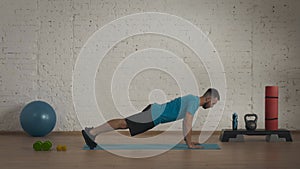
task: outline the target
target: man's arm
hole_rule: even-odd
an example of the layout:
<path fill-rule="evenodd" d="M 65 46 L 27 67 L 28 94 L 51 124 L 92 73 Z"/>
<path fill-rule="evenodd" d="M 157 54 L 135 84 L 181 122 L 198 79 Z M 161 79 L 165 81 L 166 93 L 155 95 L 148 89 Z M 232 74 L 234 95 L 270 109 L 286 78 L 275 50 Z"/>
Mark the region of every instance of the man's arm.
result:
<path fill-rule="evenodd" d="M 187 112 L 183 121 L 183 131 L 184 139 L 189 148 L 201 148 L 203 147 L 195 144 L 197 143 L 192 142 L 192 127 L 193 115 L 191 113 Z"/>

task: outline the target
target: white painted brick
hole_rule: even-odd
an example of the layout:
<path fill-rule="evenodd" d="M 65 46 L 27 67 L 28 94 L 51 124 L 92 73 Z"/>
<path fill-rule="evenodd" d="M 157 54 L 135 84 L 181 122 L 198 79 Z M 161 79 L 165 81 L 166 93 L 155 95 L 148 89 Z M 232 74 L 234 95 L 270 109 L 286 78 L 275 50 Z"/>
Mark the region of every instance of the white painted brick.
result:
<path fill-rule="evenodd" d="M 47 101 L 55 108 L 58 118 L 55 130 L 80 130 L 81 128 L 74 109 L 72 97 L 72 75 L 79 52 L 88 39 L 99 29 L 106 24 L 120 17 L 139 12 L 161 12 L 183 17 L 197 26 L 209 37 L 219 54 L 225 70 L 228 89 L 224 115 L 217 129 L 231 128 L 231 114 L 236 111 L 239 115 L 239 127 L 244 129 L 243 115 L 250 112 L 259 114 L 258 128 L 264 128 L 264 89 L 266 85 L 278 85 L 280 90 L 279 119 L 279 127 L 299 130 L 299 89 L 300 66 L 299 47 L 300 40 L 299 1 L 295 0 L 275 0 L 271 1 L 249 0 L 165 0 L 159 1 L 137 0 L 128 0 L 124 1 L 110 0 L 0 0 L 0 123 L 0 130 L 21 130 L 18 119 L 21 108 L 27 103 L 33 100 L 40 99 Z M 112 76 L 118 64 L 131 54 L 136 51 L 152 47 L 168 50 L 179 56 L 195 75 L 201 94 L 210 86 L 206 68 L 194 52 L 177 40 L 158 35 L 148 34 L 131 37 L 123 40 L 114 46 L 107 54 L 98 68 L 95 81 L 97 102 L 106 119 L 122 116 L 117 110 L 111 96 L 111 82 Z M 147 70 L 139 74 L 131 81 L 131 85 L 128 90 L 131 103 L 137 110 L 143 109 L 149 102 L 149 95 L 151 91 L 158 88 L 164 91 L 168 100 L 178 97 L 180 93 L 176 80 L 183 80 L 184 76 L 175 80 L 170 74 L 157 70 Z M 195 126 L 195 130 L 201 130 L 209 111 L 200 109 Z M 156 130 L 167 129 L 171 125 L 167 124 L 155 128 Z M 170 128 L 174 130 L 181 130 L 180 122 Z M 102 37 L 102 41 L 110 41 L 112 37 Z M 135 113 L 136 112 L 124 112 L 123 116 Z M 98 121 L 90 117 L 85 117 L 92 122 Z M 181 25 L 180 30 L 186 31 L 185 27 Z M 175 63 L 171 58 L 167 64 Z M 126 68 L 123 72 L 129 72 L 130 68 Z M 130 106 L 123 103 L 122 108 Z M 105 46 L 98 50 L 106 50 Z M 85 107 L 88 112 L 90 107 Z"/>

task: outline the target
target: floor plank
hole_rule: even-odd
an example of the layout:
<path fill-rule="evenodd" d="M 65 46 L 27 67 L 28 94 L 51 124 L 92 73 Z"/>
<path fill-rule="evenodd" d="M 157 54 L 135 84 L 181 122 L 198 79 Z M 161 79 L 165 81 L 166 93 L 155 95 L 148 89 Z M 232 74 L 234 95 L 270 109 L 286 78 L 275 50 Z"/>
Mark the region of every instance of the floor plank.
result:
<path fill-rule="evenodd" d="M 217 143 L 221 146 L 222 150 L 203 150 L 199 151 L 183 150 L 172 150 L 156 156 L 147 158 L 129 158 L 121 157 L 106 151 L 86 151 L 81 149 L 84 143 L 82 137 L 78 134 L 73 134 L 53 133 L 43 138 L 38 138 L 30 137 L 25 134 L 1 134 L 0 135 L 0 164 L 6 169 L 20 168 L 24 169 L 43 168 L 71 169 L 80 168 L 98 169 L 109 168 L 115 168 L 130 169 L 134 168 L 151 169 L 165 168 L 170 169 L 185 168 L 200 168 L 229 169 L 241 168 L 245 169 L 262 168 L 270 168 L 274 169 L 285 168 L 299 168 L 300 164 L 299 156 L 300 154 L 300 133 L 293 133 L 293 143 L 285 142 L 271 143 L 265 142 L 265 138 L 261 136 L 256 136 L 246 137 L 244 142 L 235 142 L 223 143 L 218 140 L 219 135 L 213 135 L 208 141 L 208 143 Z M 57 144 L 67 145 L 68 149 L 66 152 L 58 152 L 54 149 L 48 152 L 35 152 L 32 148 L 32 144 L 37 140 L 52 140 L 54 148 Z M 111 143 L 121 141 L 116 139 L 115 134 L 109 133 L 97 138 L 107 143 Z M 175 133 L 171 133 L 165 137 L 167 142 L 174 137 Z M 148 135 L 143 135 L 139 137 L 152 137 Z M 139 153 L 137 150 L 130 153 Z M 194 139 L 198 138 L 194 135 Z"/>

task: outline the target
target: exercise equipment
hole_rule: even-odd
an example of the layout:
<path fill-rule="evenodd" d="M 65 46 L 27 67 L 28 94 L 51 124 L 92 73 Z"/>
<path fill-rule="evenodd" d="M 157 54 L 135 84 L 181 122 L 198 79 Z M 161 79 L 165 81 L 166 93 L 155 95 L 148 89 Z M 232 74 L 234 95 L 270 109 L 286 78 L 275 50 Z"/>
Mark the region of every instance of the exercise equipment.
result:
<path fill-rule="evenodd" d="M 64 144 L 62 147 L 62 151 L 66 151 L 67 149 L 67 148 Z"/>
<path fill-rule="evenodd" d="M 52 148 L 52 144 L 51 141 L 46 141 L 44 142 L 40 141 L 36 141 L 33 145 L 33 149 L 36 151 L 48 151 Z"/>
<path fill-rule="evenodd" d="M 42 137 L 48 134 L 52 131 L 55 126 L 56 122 L 56 114 L 54 110 L 48 103 L 41 101 L 34 101 L 28 104 L 22 109 L 20 117 L 20 122 L 22 127 L 25 132 L 34 137 Z"/>
<path fill-rule="evenodd" d="M 232 128 L 233 130 L 237 130 L 238 124 L 238 115 L 235 113 L 233 113 L 232 118 Z"/>
<path fill-rule="evenodd" d="M 245 124 L 245 128 L 248 130 L 255 130 L 257 126 L 257 118 L 258 118 L 256 114 L 247 114 L 244 116 Z M 250 117 L 254 117 L 254 119 L 249 119 Z"/>
<path fill-rule="evenodd" d="M 272 135 L 267 135 L 266 137 L 266 141 L 269 142 L 284 142 L 285 140 L 285 138 L 279 138 L 277 134 L 270 134 Z"/>
<path fill-rule="evenodd" d="M 266 86 L 265 91 L 265 129 L 268 130 L 278 130 L 278 86 Z"/>
<path fill-rule="evenodd" d="M 278 129 L 278 86 L 266 86 L 265 89 L 265 129 L 256 129 L 256 127 L 257 115 L 251 114 L 252 116 L 256 116 L 254 120 L 249 120 L 247 115 L 244 117 L 245 121 L 246 131 L 245 129 L 233 130 L 227 129 L 223 129 L 220 136 L 220 141 L 224 142 L 233 141 L 244 141 L 244 135 L 266 136 L 266 141 L 271 142 L 278 142 L 280 141 L 293 142 L 291 134 L 289 130 L 282 129 Z"/>
<path fill-rule="evenodd" d="M 93 150 L 168 150 L 166 149 L 175 150 L 217 150 L 221 149 L 219 145 L 217 144 L 201 144 L 202 147 L 203 145 L 203 149 L 189 149 L 187 145 L 185 144 L 179 144 L 175 145 L 171 144 L 99 144 L 101 145 L 97 145 Z M 83 150 L 90 150 L 90 148 L 86 145 L 84 145 Z"/>
<path fill-rule="evenodd" d="M 56 150 L 58 151 L 62 151 L 62 146 L 61 145 L 57 145 Z"/>
<path fill-rule="evenodd" d="M 42 149 L 42 142 L 40 141 L 36 141 L 33 145 L 33 149 L 36 151 L 41 151 Z"/>
<path fill-rule="evenodd" d="M 57 151 L 66 151 L 67 149 L 66 145 L 58 145 L 56 148 Z"/>
<path fill-rule="evenodd" d="M 49 141 L 45 141 L 42 145 L 42 150 L 45 151 L 49 151 L 52 147 L 52 143 Z"/>
<path fill-rule="evenodd" d="M 235 138 L 229 138 L 229 142 L 243 142 L 244 140 L 244 135 L 240 134 L 238 134 L 238 136 L 237 134 Z"/>
<path fill-rule="evenodd" d="M 292 142 L 292 139 L 290 131 L 284 129 L 280 129 L 275 131 L 276 130 L 265 130 L 261 129 L 253 130 L 238 129 L 240 130 L 223 129 L 220 136 L 220 141 L 225 142 L 231 141 L 229 140 L 232 138 L 237 138 L 238 135 L 253 135 L 266 136 L 266 140 L 268 141 L 268 137 L 270 137 L 271 135 L 277 135 L 279 139 L 283 138 L 287 142 Z M 273 137 L 275 136 L 272 136 Z"/>

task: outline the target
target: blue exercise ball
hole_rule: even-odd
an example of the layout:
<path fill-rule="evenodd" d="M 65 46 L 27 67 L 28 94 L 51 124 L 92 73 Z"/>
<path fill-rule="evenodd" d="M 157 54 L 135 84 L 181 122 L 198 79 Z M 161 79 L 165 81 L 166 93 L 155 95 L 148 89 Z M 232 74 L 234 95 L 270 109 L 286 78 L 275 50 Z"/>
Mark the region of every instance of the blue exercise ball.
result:
<path fill-rule="evenodd" d="M 28 104 L 22 109 L 20 117 L 20 122 L 22 127 L 25 132 L 34 137 L 42 137 L 48 134 L 52 131 L 55 126 L 56 122 L 56 114 L 53 108 L 48 103 L 41 101 L 34 101 Z"/>

